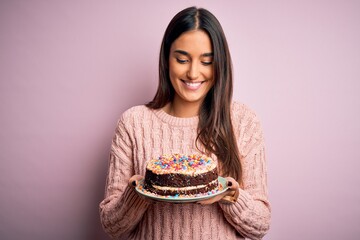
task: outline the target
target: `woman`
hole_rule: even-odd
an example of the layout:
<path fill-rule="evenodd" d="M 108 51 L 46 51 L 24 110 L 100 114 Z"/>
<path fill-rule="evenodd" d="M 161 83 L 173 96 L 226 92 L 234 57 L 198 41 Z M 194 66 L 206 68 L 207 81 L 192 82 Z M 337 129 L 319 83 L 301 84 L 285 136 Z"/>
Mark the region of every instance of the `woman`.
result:
<path fill-rule="evenodd" d="M 159 84 L 157 92 L 153 100 L 145 106 L 136 106 L 126 111 L 120 118 L 112 144 L 105 198 L 100 204 L 101 221 L 106 232 L 114 238 L 123 239 L 242 239 L 246 237 L 252 239 L 261 239 L 269 229 L 270 209 L 267 194 L 266 171 L 264 155 L 264 141 L 260 124 L 254 113 L 243 104 L 232 102 L 232 72 L 230 55 L 225 37 L 220 23 L 208 10 L 192 7 L 179 12 L 170 22 L 165 32 L 161 47 L 159 66 Z M 133 188 L 145 173 L 145 161 L 164 153 L 206 153 L 218 161 L 220 174 L 226 177 L 229 190 L 215 197 L 195 203 L 185 204 L 178 204 L 159 202 L 152 202 L 139 196 Z"/>

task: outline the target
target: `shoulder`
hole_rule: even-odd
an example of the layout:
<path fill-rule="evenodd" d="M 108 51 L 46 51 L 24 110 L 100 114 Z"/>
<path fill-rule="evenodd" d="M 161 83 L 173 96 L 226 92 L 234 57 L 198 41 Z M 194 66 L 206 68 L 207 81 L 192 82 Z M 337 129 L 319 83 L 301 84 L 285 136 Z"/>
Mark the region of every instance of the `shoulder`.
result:
<path fill-rule="evenodd" d="M 249 133 L 253 131 L 258 132 L 262 132 L 262 127 L 258 116 L 254 110 L 246 105 L 242 103 L 237 102 L 233 102 L 232 105 L 231 112 L 231 116 L 232 124 L 237 132 L 245 132 Z"/>
<path fill-rule="evenodd" d="M 146 112 L 150 111 L 150 109 L 144 105 L 136 105 L 138 106 L 134 106 L 126 110 L 122 113 L 121 118 L 129 118 L 138 117 L 142 115 Z"/>
<path fill-rule="evenodd" d="M 231 111 L 232 116 L 234 121 L 245 121 L 243 120 L 252 121 L 258 121 L 257 115 L 253 109 L 242 103 L 233 101 L 235 102 L 232 102 Z"/>
<path fill-rule="evenodd" d="M 121 115 L 119 119 L 119 124 L 129 125 L 133 125 L 144 120 L 148 116 L 152 114 L 152 110 L 147 107 L 144 105 L 137 105 L 139 106 L 134 106 L 124 111 Z"/>

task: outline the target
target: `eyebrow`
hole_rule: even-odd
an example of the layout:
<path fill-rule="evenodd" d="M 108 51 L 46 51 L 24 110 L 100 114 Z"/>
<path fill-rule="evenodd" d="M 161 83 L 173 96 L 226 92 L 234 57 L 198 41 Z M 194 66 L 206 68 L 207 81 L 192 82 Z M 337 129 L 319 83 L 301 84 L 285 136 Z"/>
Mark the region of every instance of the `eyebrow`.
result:
<path fill-rule="evenodd" d="M 191 55 L 187 52 L 182 50 L 176 50 L 173 52 L 178 53 L 186 56 L 190 56 Z M 206 53 L 200 55 L 203 57 L 212 57 L 215 55 L 211 52 L 210 53 Z"/>

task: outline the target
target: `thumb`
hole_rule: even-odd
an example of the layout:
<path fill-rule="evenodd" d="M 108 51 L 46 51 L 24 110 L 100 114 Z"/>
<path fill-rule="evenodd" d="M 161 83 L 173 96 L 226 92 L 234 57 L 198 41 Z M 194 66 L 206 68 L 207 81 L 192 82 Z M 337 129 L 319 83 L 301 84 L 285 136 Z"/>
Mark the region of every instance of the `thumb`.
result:
<path fill-rule="evenodd" d="M 144 179 L 145 178 L 141 175 L 133 175 L 129 180 L 129 182 L 128 183 L 130 187 L 136 187 L 138 184 L 140 180 Z"/>

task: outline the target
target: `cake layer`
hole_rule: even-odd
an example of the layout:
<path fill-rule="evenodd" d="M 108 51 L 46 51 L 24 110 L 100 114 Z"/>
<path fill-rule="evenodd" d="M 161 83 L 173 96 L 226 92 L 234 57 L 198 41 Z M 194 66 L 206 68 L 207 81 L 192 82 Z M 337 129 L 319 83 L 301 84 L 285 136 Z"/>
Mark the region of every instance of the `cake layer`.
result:
<path fill-rule="evenodd" d="M 190 155 L 174 154 L 170 154 L 168 155 L 163 155 L 155 159 L 152 159 L 147 162 L 144 185 L 145 189 L 156 194 L 166 196 L 193 195 L 210 192 L 218 188 L 218 181 L 217 162 L 205 155 L 200 155 L 194 154 Z"/>
<path fill-rule="evenodd" d="M 151 172 L 153 171 L 148 170 L 146 171 L 145 180 L 146 184 L 149 185 L 165 186 L 180 187 L 184 187 L 201 185 L 210 183 L 218 178 L 217 169 L 213 169 L 213 170 L 199 174 L 193 176 L 188 174 L 173 173 L 169 174 L 161 174 L 161 175 Z"/>
<path fill-rule="evenodd" d="M 187 195 L 191 195 L 202 194 L 210 192 L 217 189 L 218 187 L 218 180 L 216 179 L 208 184 L 188 187 L 166 187 L 154 185 L 147 185 L 145 182 L 145 186 L 147 190 L 153 193 L 164 196 L 168 196 Z"/>

